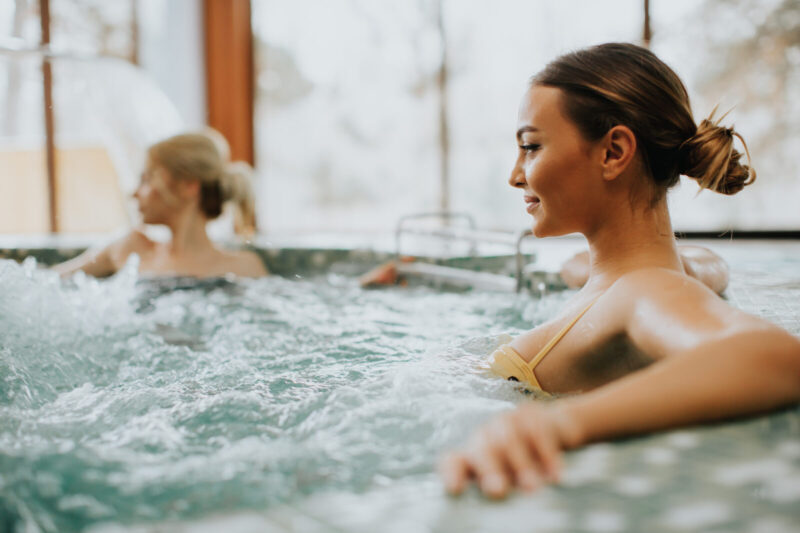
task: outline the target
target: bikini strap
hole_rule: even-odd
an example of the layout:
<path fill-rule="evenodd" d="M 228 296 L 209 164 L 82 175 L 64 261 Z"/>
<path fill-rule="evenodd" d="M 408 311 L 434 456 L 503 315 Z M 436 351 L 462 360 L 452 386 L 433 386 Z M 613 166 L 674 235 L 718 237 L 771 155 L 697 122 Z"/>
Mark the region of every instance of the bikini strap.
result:
<path fill-rule="evenodd" d="M 578 321 L 594 304 L 599 298 L 599 297 L 592 301 L 572 320 L 561 329 L 561 330 L 527 363 L 532 372 L 541 361 L 560 341 L 571 329 Z"/>

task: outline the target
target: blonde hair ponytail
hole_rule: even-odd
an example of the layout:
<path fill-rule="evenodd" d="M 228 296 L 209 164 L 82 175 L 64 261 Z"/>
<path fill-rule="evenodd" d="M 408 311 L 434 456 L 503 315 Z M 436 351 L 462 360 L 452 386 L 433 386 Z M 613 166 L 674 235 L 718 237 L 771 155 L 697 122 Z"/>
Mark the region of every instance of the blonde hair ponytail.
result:
<path fill-rule="evenodd" d="M 248 236 L 254 234 L 257 228 L 255 210 L 254 188 L 252 184 L 253 168 L 248 164 L 241 161 L 228 163 L 221 183 L 221 187 L 224 200 L 232 202 L 236 208 L 234 215 L 234 229 L 237 234 Z"/>

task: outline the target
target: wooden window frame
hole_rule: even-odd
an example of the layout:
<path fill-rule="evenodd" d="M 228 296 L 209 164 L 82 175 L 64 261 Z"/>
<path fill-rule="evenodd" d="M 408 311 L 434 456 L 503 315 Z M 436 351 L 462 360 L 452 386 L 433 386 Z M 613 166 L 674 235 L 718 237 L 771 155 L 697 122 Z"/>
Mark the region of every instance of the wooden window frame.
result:
<path fill-rule="evenodd" d="M 254 81 L 253 38 L 251 26 L 251 0 L 203 0 L 203 16 L 208 124 L 222 133 L 230 144 L 232 159 L 246 161 L 251 164 L 255 164 L 254 149 Z"/>

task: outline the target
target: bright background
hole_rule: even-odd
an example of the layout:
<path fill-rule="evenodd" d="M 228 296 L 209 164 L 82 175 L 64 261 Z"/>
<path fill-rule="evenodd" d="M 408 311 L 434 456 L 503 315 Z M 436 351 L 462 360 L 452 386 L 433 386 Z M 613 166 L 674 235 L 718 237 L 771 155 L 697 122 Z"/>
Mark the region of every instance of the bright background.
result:
<path fill-rule="evenodd" d="M 517 106 L 527 80 L 557 54 L 606 41 L 641 42 L 643 1 L 519 0 L 252 0 L 252 14 L 256 69 L 256 160 L 259 220 L 266 234 L 338 232 L 386 233 L 403 214 L 447 208 L 473 214 L 484 229 L 524 229 L 528 220 L 518 193 L 505 184 L 515 156 L 514 136 Z M 56 61 L 57 145 L 77 161 L 73 175 L 64 178 L 77 193 L 63 200 L 72 206 L 71 232 L 105 231 L 130 224 L 135 219 L 126 195 L 135 185 L 146 145 L 183 128 L 197 128 L 206 123 L 200 0 L 53 0 L 53 49 L 71 53 L 103 54 L 124 59 Z M 698 191 L 693 182 L 682 183 L 670 196 L 676 231 L 800 230 L 800 103 L 794 95 L 800 94 L 800 2 L 789 0 L 651 0 L 652 49 L 686 81 L 698 121 L 718 103 L 748 142 L 759 177 L 755 184 L 733 198 Z M 0 157 L 6 157 L 0 183 L 0 233 L 35 233 L 47 230 L 26 221 L 42 208 L 41 170 L 30 151 L 42 145 L 40 61 L 29 56 L 0 54 Z M 34 0 L 0 2 L 0 46 L 36 46 L 40 35 Z M 449 192 L 442 189 L 442 160 L 447 161 Z M 443 65 L 448 77 L 444 92 L 437 79 Z M 449 142 L 441 142 L 443 115 Z"/>

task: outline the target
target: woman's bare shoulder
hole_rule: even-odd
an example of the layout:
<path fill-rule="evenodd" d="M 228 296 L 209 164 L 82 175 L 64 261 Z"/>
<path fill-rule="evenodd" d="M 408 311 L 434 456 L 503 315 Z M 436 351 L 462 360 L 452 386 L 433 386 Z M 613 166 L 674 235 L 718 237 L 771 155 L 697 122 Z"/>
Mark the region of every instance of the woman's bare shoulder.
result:
<path fill-rule="evenodd" d="M 155 246 L 156 242 L 149 238 L 143 230 L 139 229 L 134 229 L 119 241 L 132 248 L 149 248 Z"/>
<path fill-rule="evenodd" d="M 718 294 L 696 279 L 681 272 L 664 268 L 646 268 L 627 273 L 619 278 L 608 290 L 604 297 L 623 302 L 633 319 L 652 312 L 685 316 L 689 320 L 701 322 L 717 322 L 732 315 L 745 314 L 727 304 Z"/>
<path fill-rule="evenodd" d="M 649 304 L 664 306 L 670 306 L 677 303 L 682 305 L 690 303 L 715 308 L 730 308 L 722 298 L 707 286 L 701 282 L 683 272 L 665 268 L 649 267 L 628 272 L 617 279 L 608 289 L 604 297 L 620 301 L 627 302 L 629 306 L 637 306 Z"/>
<path fill-rule="evenodd" d="M 261 258 L 256 252 L 247 250 L 229 250 L 224 252 L 226 258 L 227 268 L 228 272 L 237 276 L 253 278 L 262 277 L 269 274 Z"/>
<path fill-rule="evenodd" d="M 109 245 L 107 250 L 114 262 L 120 266 L 124 263 L 131 254 L 135 253 L 142 255 L 152 250 L 157 244 L 152 240 L 140 229 L 135 229 L 116 240 Z"/>
<path fill-rule="evenodd" d="M 620 290 L 639 290 L 649 287 L 656 290 L 665 289 L 674 289 L 678 287 L 685 287 L 692 286 L 700 288 L 705 286 L 701 283 L 682 272 L 673 269 L 657 267 L 650 267 L 629 271 L 618 278 L 609 290 L 613 289 Z"/>
<path fill-rule="evenodd" d="M 603 297 L 621 302 L 625 309 L 626 331 L 636 345 L 655 356 L 679 352 L 713 339 L 718 339 L 748 331 L 771 329 L 777 328 L 762 319 L 748 314 L 730 305 L 703 283 L 681 272 L 660 268 L 647 268 L 628 273 L 618 279 Z"/>

